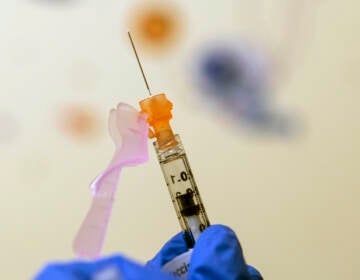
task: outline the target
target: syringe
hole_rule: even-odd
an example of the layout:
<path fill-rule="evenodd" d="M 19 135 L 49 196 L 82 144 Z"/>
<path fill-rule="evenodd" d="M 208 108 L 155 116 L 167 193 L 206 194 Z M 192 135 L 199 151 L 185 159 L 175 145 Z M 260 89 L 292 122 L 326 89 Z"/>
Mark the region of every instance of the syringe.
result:
<path fill-rule="evenodd" d="M 151 96 L 152 95 L 130 34 L 128 33 L 131 42 L 140 68 L 147 88 L 149 92 L 150 97 L 139 102 L 141 111 L 147 114 L 147 121 L 150 125 L 149 138 L 153 138 L 157 139 L 153 143 L 172 201 L 181 227 L 189 248 L 193 247 L 195 242 L 203 230 L 210 225 L 206 212 L 204 207 L 192 172 L 183 146 L 181 141 L 179 135 L 173 133 L 170 123 L 172 116 L 171 112 L 173 105 L 167 98 L 164 93 Z"/>
<path fill-rule="evenodd" d="M 147 121 L 151 128 L 150 138 L 157 138 L 153 143 L 173 204 L 181 227 L 185 235 L 189 247 L 192 247 L 200 234 L 204 229 L 210 225 L 206 212 L 204 207 L 191 169 L 184 149 L 179 136 L 174 134 L 169 123 L 172 116 L 171 111 L 172 107 L 172 103 L 166 98 L 165 94 L 159 94 L 140 101 L 141 111 L 147 114 Z"/>

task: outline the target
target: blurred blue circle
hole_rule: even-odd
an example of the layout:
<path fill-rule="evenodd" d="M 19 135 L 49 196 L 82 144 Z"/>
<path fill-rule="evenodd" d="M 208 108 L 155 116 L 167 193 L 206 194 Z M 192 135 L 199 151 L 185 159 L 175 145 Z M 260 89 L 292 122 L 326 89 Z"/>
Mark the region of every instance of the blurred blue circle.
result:
<path fill-rule="evenodd" d="M 259 51 L 241 42 L 215 42 L 212 44 L 208 44 L 202 48 L 193 63 L 193 79 L 205 98 L 209 97 L 214 99 L 224 106 L 226 110 L 233 112 L 237 115 L 239 113 L 249 115 L 254 115 L 254 113 L 262 110 L 268 101 L 269 89 L 269 74 L 265 56 Z"/>
<path fill-rule="evenodd" d="M 200 67 L 202 67 L 201 71 L 204 76 L 208 81 L 213 86 L 219 90 L 225 89 L 225 94 L 227 89 L 234 85 L 241 84 L 242 73 L 241 72 L 242 70 L 239 64 L 234 58 L 232 54 L 226 53 L 219 51 L 220 52 L 209 53 L 204 59 L 201 63 Z"/>
<path fill-rule="evenodd" d="M 227 114 L 230 114 L 235 121 L 247 128 L 263 133 L 285 134 L 290 131 L 293 121 L 287 115 L 280 112 L 276 109 L 271 84 L 273 74 L 269 66 L 268 57 L 259 49 L 243 41 L 228 40 L 228 41 L 207 43 L 197 54 L 195 58 L 192 62 L 192 79 L 205 99 L 205 104 L 214 104 Z"/>

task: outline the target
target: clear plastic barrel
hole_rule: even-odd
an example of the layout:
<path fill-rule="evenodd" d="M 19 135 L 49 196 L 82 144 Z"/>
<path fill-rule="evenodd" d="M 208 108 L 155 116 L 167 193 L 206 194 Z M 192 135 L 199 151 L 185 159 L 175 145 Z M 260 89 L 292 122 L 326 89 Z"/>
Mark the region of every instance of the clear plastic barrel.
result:
<path fill-rule="evenodd" d="M 153 143 L 158 156 L 158 158 L 170 195 L 181 227 L 184 233 L 189 246 L 192 247 L 200 234 L 204 229 L 210 225 L 206 212 L 204 207 L 194 178 L 184 149 L 180 139 L 179 135 L 174 135 L 177 142 L 176 145 L 163 150 L 159 149 L 158 145 L 156 141 Z"/>

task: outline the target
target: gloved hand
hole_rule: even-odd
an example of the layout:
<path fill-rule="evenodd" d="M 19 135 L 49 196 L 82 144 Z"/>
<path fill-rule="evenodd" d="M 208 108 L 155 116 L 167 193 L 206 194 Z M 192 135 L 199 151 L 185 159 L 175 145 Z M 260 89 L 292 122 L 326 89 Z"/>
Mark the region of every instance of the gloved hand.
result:
<path fill-rule="evenodd" d="M 128 259 L 122 256 L 114 256 L 93 262 L 76 262 L 60 264 L 58 263 L 48 265 L 33 279 L 37 280 L 144 280 L 169 280 L 177 278 L 162 271 L 163 265 L 177 256 L 187 251 L 188 249 L 181 233 L 179 233 L 166 243 L 157 255 L 144 266 Z M 220 225 L 214 225 L 209 227 L 201 234 L 194 247 L 190 262 L 187 279 L 192 280 L 253 280 L 262 280 L 260 273 L 255 268 L 246 265 L 240 244 L 235 234 L 230 228 Z"/>

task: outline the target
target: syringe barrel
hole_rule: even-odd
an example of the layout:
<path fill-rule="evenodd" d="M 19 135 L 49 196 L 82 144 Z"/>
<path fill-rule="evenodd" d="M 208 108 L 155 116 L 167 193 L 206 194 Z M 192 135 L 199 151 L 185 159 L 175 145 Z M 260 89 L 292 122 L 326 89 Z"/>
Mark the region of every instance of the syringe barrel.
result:
<path fill-rule="evenodd" d="M 206 212 L 204 207 L 194 178 L 186 154 L 181 141 L 179 135 L 174 135 L 177 144 L 169 148 L 164 149 L 160 149 L 157 140 L 153 142 L 163 174 L 178 218 L 181 227 L 185 235 L 189 247 L 192 247 L 200 234 L 204 229 L 210 225 Z"/>

